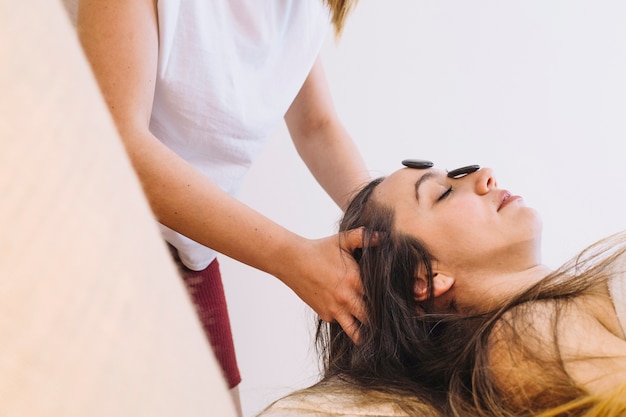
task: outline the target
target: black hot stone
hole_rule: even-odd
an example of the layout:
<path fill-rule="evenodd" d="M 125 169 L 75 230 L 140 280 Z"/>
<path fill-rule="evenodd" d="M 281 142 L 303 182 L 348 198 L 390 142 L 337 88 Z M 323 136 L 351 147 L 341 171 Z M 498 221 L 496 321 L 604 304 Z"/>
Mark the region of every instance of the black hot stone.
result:
<path fill-rule="evenodd" d="M 406 159 L 402 161 L 402 165 L 403 165 L 410 168 L 419 169 L 427 169 L 433 167 L 434 163 L 430 161 L 426 160 L 416 159 Z"/>

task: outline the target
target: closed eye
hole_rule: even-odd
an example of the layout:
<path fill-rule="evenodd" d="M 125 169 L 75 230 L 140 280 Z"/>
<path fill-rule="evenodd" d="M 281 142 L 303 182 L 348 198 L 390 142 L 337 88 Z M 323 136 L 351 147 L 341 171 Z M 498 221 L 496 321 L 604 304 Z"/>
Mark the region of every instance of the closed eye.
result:
<path fill-rule="evenodd" d="M 437 202 L 439 202 L 445 199 L 450 195 L 454 188 L 450 187 L 437 199 Z"/>

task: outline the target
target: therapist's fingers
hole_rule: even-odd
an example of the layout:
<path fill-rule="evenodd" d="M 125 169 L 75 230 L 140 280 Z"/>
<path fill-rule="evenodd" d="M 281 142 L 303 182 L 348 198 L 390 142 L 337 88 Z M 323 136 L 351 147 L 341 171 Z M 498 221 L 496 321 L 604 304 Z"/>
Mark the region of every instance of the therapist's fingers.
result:
<path fill-rule="evenodd" d="M 360 344 L 360 334 L 361 322 L 353 316 L 349 315 L 345 315 L 338 318 L 337 322 L 352 341 L 356 344 Z"/>
<path fill-rule="evenodd" d="M 364 290 L 360 274 L 359 266 L 354 258 L 353 254 L 355 250 L 364 246 L 364 230 L 360 228 L 341 233 L 340 246 L 344 254 L 343 258 L 346 263 L 346 272 L 344 287 L 347 288 L 351 299 L 346 300 L 349 314 L 344 314 L 337 320 L 348 336 L 356 343 L 358 343 L 361 323 L 367 323 L 367 314 L 364 299 Z M 373 236 L 367 244 L 373 245 L 377 244 L 377 237 Z"/>
<path fill-rule="evenodd" d="M 362 230 L 356 230 L 314 240 L 305 240 L 307 246 L 297 252 L 303 255 L 295 260 L 296 269 L 281 278 L 304 301 L 314 310 L 324 322 L 337 322 L 354 341 L 358 340 L 360 324 L 367 321 L 366 307 L 363 298 L 364 292 L 359 267 L 353 255 L 354 248 L 362 246 Z"/>
<path fill-rule="evenodd" d="M 359 338 L 359 331 L 361 324 L 367 321 L 366 307 L 363 298 L 363 288 L 359 272 L 358 265 L 352 257 L 348 257 L 344 255 L 343 263 L 345 268 L 343 276 L 337 282 L 332 292 L 334 308 L 326 314 L 320 316 L 324 321 L 331 322 L 337 322 L 351 339 L 356 343 Z"/>
<path fill-rule="evenodd" d="M 377 246 L 379 241 L 379 237 L 378 233 L 372 233 L 366 245 L 364 241 L 365 231 L 363 228 L 359 228 L 350 230 L 341 233 L 341 245 L 343 250 L 351 254 L 358 248 L 362 248 L 365 246 Z"/>

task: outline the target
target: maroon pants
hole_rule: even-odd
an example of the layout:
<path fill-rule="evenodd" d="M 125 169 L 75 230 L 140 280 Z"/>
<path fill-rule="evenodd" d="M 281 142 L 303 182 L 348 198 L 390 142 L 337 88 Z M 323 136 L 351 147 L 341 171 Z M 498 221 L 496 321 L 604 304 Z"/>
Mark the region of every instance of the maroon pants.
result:
<path fill-rule="evenodd" d="M 170 247 L 189 294 L 192 300 L 206 336 L 213 349 L 218 362 L 221 367 L 229 388 L 233 388 L 241 382 L 241 378 L 237 363 L 230 323 L 222 280 L 217 259 L 212 262 L 207 268 L 201 271 L 193 271 L 184 266 L 180 260 L 174 248 Z"/>

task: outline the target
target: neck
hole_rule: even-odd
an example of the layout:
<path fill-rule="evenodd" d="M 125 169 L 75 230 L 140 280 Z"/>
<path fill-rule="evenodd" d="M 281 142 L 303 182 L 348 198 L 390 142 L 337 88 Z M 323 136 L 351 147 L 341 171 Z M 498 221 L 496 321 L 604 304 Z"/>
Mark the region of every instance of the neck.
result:
<path fill-rule="evenodd" d="M 469 308 L 473 310 L 483 311 L 487 311 L 494 308 L 498 305 L 516 295 L 521 293 L 535 284 L 552 272 L 552 270 L 543 264 L 537 264 L 521 270 L 502 272 L 488 272 L 484 271 L 468 274 L 461 277 L 457 277 L 453 294 L 457 304 L 461 308 Z"/>

